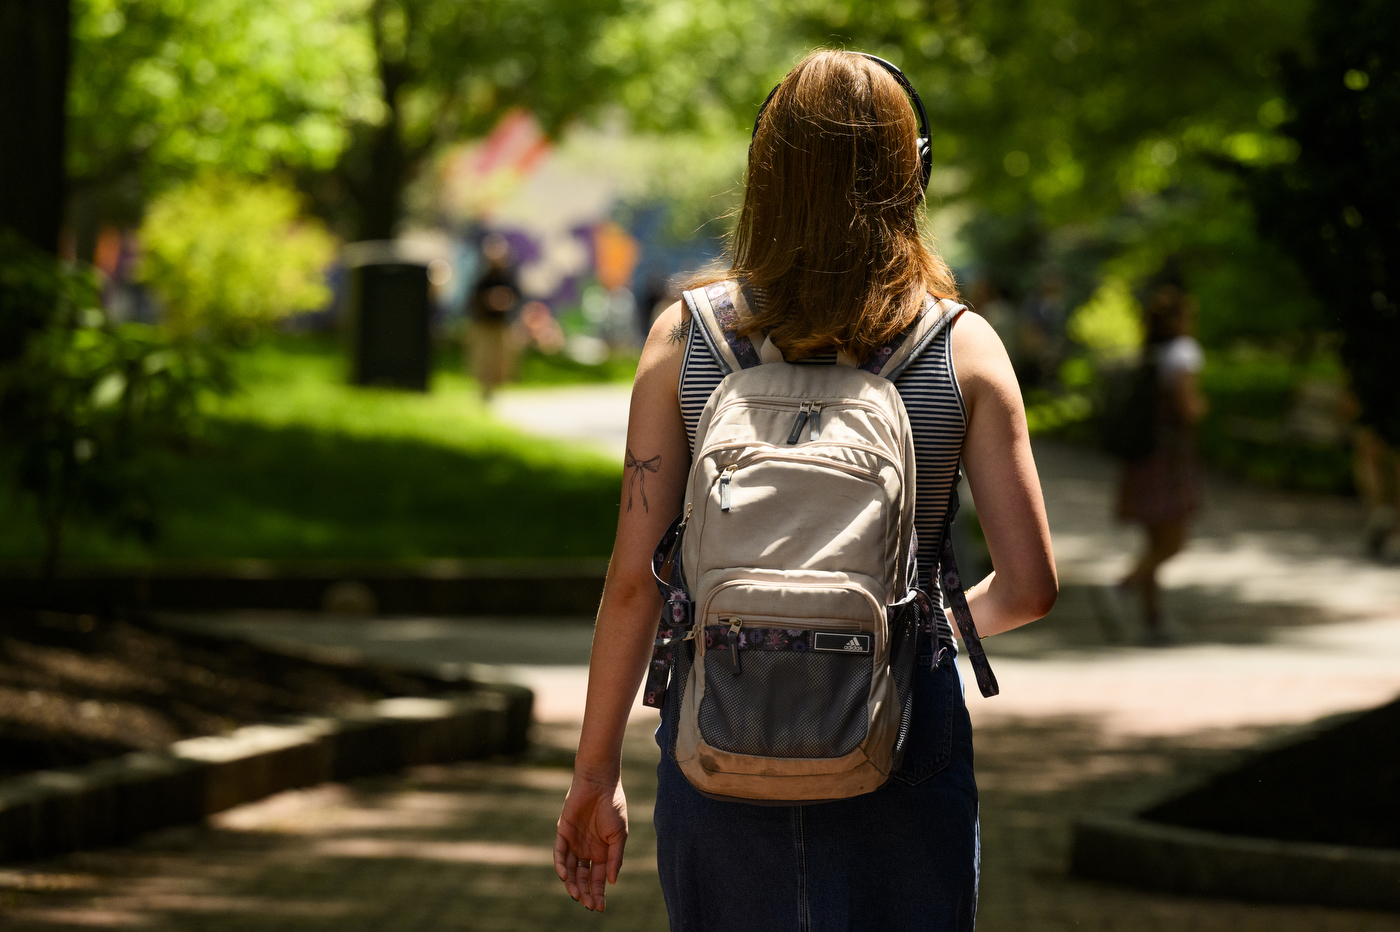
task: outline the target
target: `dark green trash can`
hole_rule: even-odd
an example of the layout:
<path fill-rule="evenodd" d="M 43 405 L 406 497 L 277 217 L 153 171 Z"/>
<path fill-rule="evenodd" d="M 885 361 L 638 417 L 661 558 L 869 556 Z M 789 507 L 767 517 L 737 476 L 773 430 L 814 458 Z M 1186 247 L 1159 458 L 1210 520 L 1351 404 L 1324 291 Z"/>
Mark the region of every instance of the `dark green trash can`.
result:
<path fill-rule="evenodd" d="M 352 358 L 352 381 L 358 385 L 391 387 L 420 391 L 428 390 L 431 358 L 429 281 L 427 264 L 405 259 L 389 244 L 360 243 L 347 250 L 347 263 L 349 267 L 348 318 Z"/>

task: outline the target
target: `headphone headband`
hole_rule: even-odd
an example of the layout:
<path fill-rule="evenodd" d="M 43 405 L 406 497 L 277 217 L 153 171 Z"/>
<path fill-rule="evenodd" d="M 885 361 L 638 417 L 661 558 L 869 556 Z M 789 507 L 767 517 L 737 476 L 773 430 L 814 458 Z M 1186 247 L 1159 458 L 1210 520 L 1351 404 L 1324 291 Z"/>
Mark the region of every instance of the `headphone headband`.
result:
<path fill-rule="evenodd" d="M 918 132 L 917 147 L 921 162 L 922 180 L 922 190 L 926 191 L 932 172 L 931 137 L 925 108 L 919 95 L 905 74 L 892 63 L 869 53 L 855 52 L 859 55 L 879 65 L 892 76 L 906 93 L 914 109 L 918 122 Z M 752 139 L 756 137 L 758 127 L 764 113 L 781 85 L 781 81 L 769 93 L 760 107 L 755 119 L 750 148 L 752 152 Z"/>

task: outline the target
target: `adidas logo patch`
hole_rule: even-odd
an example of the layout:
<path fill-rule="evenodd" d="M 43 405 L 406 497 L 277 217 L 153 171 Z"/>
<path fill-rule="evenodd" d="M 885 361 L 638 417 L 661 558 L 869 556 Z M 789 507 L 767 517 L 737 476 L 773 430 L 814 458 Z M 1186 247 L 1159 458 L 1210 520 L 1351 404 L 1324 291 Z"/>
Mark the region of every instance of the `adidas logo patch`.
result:
<path fill-rule="evenodd" d="M 811 642 L 813 650 L 827 652 L 837 652 L 857 654 L 867 654 L 871 653 L 872 635 L 863 633 L 853 635 L 847 632 L 824 632 L 818 631 L 813 633 Z"/>

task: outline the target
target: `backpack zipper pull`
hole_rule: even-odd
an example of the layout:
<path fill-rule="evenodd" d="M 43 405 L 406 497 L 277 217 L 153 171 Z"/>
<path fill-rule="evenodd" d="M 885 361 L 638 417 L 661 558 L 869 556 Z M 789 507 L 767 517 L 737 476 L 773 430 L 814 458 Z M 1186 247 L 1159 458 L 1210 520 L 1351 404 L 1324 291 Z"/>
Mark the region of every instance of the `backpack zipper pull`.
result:
<path fill-rule="evenodd" d="M 742 619 L 734 616 L 731 620 L 727 635 L 727 642 L 731 657 L 732 674 L 738 677 L 741 673 L 741 663 L 739 653 L 739 636 L 742 625 Z"/>
<path fill-rule="evenodd" d="M 811 402 L 804 401 L 801 404 L 791 431 L 786 441 L 787 444 L 794 445 L 798 443 L 802 429 L 806 422 L 812 406 Z"/>
<path fill-rule="evenodd" d="M 821 429 L 820 416 L 823 404 L 819 401 L 813 403 L 811 407 L 810 420 L 810 429 L 809 440 L 814 441 L 818 440 Z"/>
<path fill-rule="evenodd" d="M 684 532 L 691 515 L 693 503 L 688 503 L 683 516 L 677 529 L 676 535 L 669 549 L 658 574 L 660 579 L 669 583 L 671 581 L 676 559 L 683 542 Z"/>
<path fill-rule="evenodd" d="M 725 467 L 719 478 L 720 489 L 721 511 L 726 512 L 730 511 L 731 505 L 730 483 L 732 475 L 737 470 L 737 465 L 732 464 Z"/>

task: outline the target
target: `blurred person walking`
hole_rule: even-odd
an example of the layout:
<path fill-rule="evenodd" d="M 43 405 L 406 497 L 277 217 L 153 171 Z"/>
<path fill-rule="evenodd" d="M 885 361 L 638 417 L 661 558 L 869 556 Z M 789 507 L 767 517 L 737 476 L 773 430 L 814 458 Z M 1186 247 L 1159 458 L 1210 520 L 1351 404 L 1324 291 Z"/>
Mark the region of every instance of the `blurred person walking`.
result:
<path fill-rule="evenodd" d="M 1149 284 L 1145 309 L 1145 343 L 1133 383 L 1121 409 L 1109 416 L 1107 448 L 1124 460 L 1119 480 L 1116 510 L 1118 519 L 1142 525 L 1147 535 L 1146 548 L 1137 563 L 1117 584 L 1104 586 L 1098 592 L 1099 611 L 1112 637 L 1120 637 L 1126 627 L 1132 595 L 1140 599 L 1146 642 L 1165 645 L 1179 639 L 1179 629 L 1163 612 L 1157 574 L 1160 567 L 1183 548 L 1191 522 L 1200 505 L 1200 473 L 1195 444 L 1195 426 L 1208 407 L 1198 387 L 1198 376 L 1204 364 L 1204 351 L 1193 335 L 1196 305 L 1171 264 Z"/>
<path fill-rule="evenodd" d="M 1363 534 L 1367 554 L 1388 563 L 1400 562 L 1400 452 L 1388 446 L 1374 428 L 1360 424 L 1353 432 L 1353 459 L 1354 481 L 1366 510 L 1365 524 Z"/>
<path fill-rule="evenodd" d="M 482 254 L 486 264 L 485 271 L 474 287 L 469 304 L 471 322 L 467 347 L 472 370 L 479 383 L 483 398 L 489 401 L 497 388 L 508 379 L 511 371 L 513 350 L 510 335 L 510 319 L 520 301 L 517 269 L 512 259 L 509 243 L 501 234 L 491 233 L 482 242 Z"/>
<path fill-rule="evenodd" d="M 918 236 L 930 161 L 923 107 L 894 66 L 857 53 L 818 50 L 804 59 L 771 94 L 757 121 L 743 204 L 727 270 L 702 279 L 657 318 L 643 350 L 633 392 L 618 532 L 595 630 L 585 713 L 572 782 L 558 824 L 554 864 L 570 895 L 592 910 L 605 908 L 605 883 L 617 881 L 629 829 L 619 761 L 625 726 L 644 674 L 668 669 L 667 649 L 717 663 L 715 689 L 756 690 L 778 663 L 803 664 L 804 649 L 867 664 L 869 634 L 837 636 L 842 646 L 817 647 L 823 634 L 776 628 L 743 628 L 740 618 L 728 618 L 730 654 L 709 646 L 711 610 L 698 607 L 688 633 L 669 565 L 685 525 L 681 520 L 698 432 L 715 418 L 712 398 L 762 378 L 810 380 L 835 375 L 810 370 L 846 366 L 851 377 L 905 407 L 912 440 L 905 494 L 916 489 L 917 581 L 928 626 L 906 642 L 915 658 L 903 749 L 876 789 L 803 803 L 701 793 L 677 759 L 678 715 L 695 704 L 693 690 L 679 703 L 682 682 L 647 681 L 648 702 L 663 694 L 656 804 L 657 862 L 672 929 L 725 932 L 814 927 L 888 932 L 973 929 L 980 855 L 971 732 L 951 625 L 956 620 L 986 695 L 976 640 L 1029 622 L 1046 614 L 1058 592 L 1049 533 L 1018 386 L 1005 351 L 988 322 L 957 304 L 953 275 Z M 996 571 L 964 592 L 943 545 L 960 460 L 965 464 Z M 788 441 L 758 444 L 773 460 L 807 461 L 835 443 L 812 442 L 862 404 L 833 400 L 804 404 Z M 736 460 L 708 497 L 691 500 L 706 545 L 733 530 L 729 482 Z M 772 546 L 821 545 L 825 503 L 815 488 L 789 518 L 793 533 Z M 734 479 L 733 515 L 764 515 L 765 473 Z M 821 717 L 836 700 L 800 677 L 780 704 Z M 657 639 L 662 602 L 652 563 L 669 582 L 664 642 Z M 742 543 L 756 551 L 768 545 L 762 520 Z M 791 597 L 814 612 L 813 598 L 838 599 L 821 588 Z M 782 616 L 801 629 L 821 625 L 820 617 Z M 940 582 L 947 588 L 956 619 L 946 616 Z M 781 718 L 772 727 L 787 735 L 794 723 Z M 754 716 L 785 714 L 752 706 Z M 796 567 L 784 579 L 812 576 Z"/>

